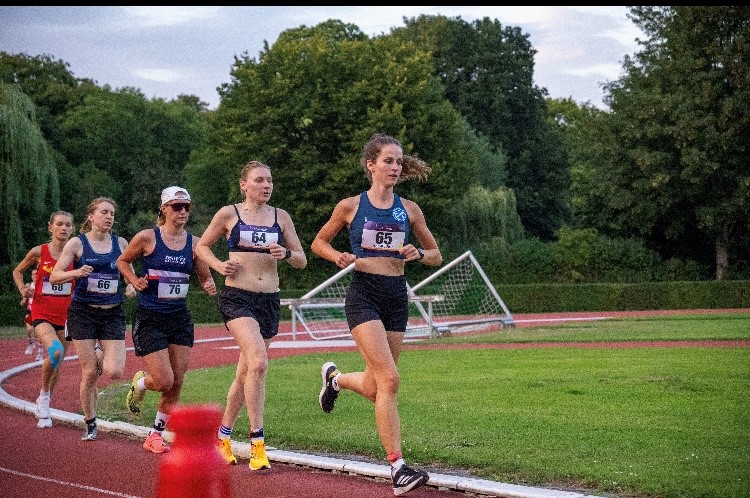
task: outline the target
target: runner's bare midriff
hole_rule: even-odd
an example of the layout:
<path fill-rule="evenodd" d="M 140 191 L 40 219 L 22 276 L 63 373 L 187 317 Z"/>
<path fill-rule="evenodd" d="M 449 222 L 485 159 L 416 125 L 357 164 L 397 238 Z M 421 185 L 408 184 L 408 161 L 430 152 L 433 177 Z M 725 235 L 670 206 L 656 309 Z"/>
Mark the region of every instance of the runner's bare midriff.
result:
<path fill-rule="evenodd" d="M 253 292 L 262 293 L 270 293 L 279 291 L 279 279 L 277 269 L 277 260 L 267 253 L 239 252 L 231 252 L 228 258 L 240 262 L 239 268 L 235 274 L 226 277 L 225 285 Z"/>

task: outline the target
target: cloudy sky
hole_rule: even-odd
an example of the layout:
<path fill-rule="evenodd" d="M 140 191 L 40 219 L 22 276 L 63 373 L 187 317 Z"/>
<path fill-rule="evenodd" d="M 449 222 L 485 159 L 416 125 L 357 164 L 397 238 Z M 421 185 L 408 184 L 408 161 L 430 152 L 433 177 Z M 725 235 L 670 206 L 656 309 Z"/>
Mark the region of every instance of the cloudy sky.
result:
<path fill-rule="evenodd" d="M 74 77 L 94 79 L 100 87 L 106 84 L 113 88 L 131 87 L 140 89 L 146 97 L 170 100 L 181 94 L 196 95 L 213 109 L 220 103 L 216 87 L 230 82 L 230 70 L 235 57 L 245 53 L 256 59 L 266 41 L 271 47 L 282 31 L 304 25 L 310 27 L 331 18 L 356 25 L 366 34 L 373 36 L 389 32 L 391 27 L 403 26 L 403 17 L 412 18 L 423 14 L 459 17 L 468 22 L 485 17 L 498 20 L 502 26 L 520 27 L 537 53 L 535 57 L 534 84 L 547 89 L 552 98 L 571 98 L 580 103 L 588 102 L 604 109 L 601 84 L 619 78 L 624 56 L 636 53 L 640 49 L 635 39 L 644 36 L 627 17 L 628 7 L 459 7 L 455 6 L 307 7 L 49 7 L 2 7 L 0 11 L 0 51 L 33 56 L 44 55 L 67 62 Z"/>

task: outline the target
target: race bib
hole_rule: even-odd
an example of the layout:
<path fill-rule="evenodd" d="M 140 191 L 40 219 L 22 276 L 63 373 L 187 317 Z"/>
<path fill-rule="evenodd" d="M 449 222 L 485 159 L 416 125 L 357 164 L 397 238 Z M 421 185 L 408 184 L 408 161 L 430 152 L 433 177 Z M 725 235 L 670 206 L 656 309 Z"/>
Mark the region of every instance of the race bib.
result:
<path fill-rule="evenodd" d="M 405 233 L 404 226 L 401 224 L 367 221 L 364 225 L 361 242 L 362 249 L 398 252 L 404 246 L 405 238 Z"/>
<path fill-rule="evenodd" d="M 91 293 L 102 294 L 116 294 L 118 289 L 119 281 L 119 276 L 110 274 L 98 273 L 90 273 L 87 282 L 87 291 Z"/>
<path fill-rule="evenodd" d="M 266 248 L 273 243 L 278 243 L 279 235 L 277 232 L 268 231 L 267 228 L 250 225 L 240 225 L 240 231 L 239 246 L 241 247 L 250 249 L 255 248 Z"/>
<path fill-rule="evenodd" d="M 44 276 L 42 283 L 42 295 L 65 296 L 70 296 L 72 291 L 72 282 L 61 284 L 51 284 L 49 281 L 49 276 Z"/>
<path fill-rule="evenodd" d="M 183 299 L 187 297 L 189 285 L 189 275 L 178 272 L 154 272 L 149 275 L 149 279 L 155 278 L 158 282 L 158 288 L 157 295 L 159 299 Z"/>

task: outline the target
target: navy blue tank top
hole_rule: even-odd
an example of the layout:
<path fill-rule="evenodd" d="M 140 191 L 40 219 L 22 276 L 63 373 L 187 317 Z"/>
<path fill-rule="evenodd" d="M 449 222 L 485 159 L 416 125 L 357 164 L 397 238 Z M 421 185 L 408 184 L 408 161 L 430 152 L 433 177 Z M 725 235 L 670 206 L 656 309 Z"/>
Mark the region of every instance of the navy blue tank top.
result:
<path fill-rule="evenodd" d="M 244 224 L 236 205 L 233 205 L 239 219 L 233 227 L 228 239 L 228 252 L 253 252 L 270 253 L 269 245 L 274 242 L 280 245 L 284 246 L 283 233 L 277 219 L 277 211 L 274 207 L 274 223 L 271 227 Z"/>
<path fill-rule="evenodd" d="M 366 192 L 361 192 L 359 204 L 356 214 L 349 227 L 349 235 L 352 251 L 358 258 L 367 257 L 391 257 L 399 259 L 405 259 L 398 251 L 409 241 L 410 221 L 399 196 L 394 193 L 393 205 L 386 209 L 375 208 L 370 202 Z"/>
<path fill-rule="evenodd" d="M 112 249 L 109 253 L 103 254 L 95 252 L 85 234 L 79 234 L 78 236 L 82 243 L 83 250 L 80 259 L 73 264 L 76 269 L 88 264 L 93 267 L 93 271 L 86 277 L 77 278 L 72 300 L 79 302 L 98 305 L 117 304 L 123 302 L 125 282 L 116 266 L 116 261 L 121 253 L 117 235 L 111 234 Z"/>
<path fill-rule="evenodd" d="M 159 227 L 154 227 L 155 239 L 155 248 L 152 253 L 142 258 L 142 268 L 148 279 L 148 286 L 139 295 L 139 305 L 154 311 L 165 312 L 178 311 L 185 308 L 187 303 L 186 299 L 193 266 L 192 235 L 188 232 L 185 246 L 179 250 L 171 250 L 163 241 Z"/>

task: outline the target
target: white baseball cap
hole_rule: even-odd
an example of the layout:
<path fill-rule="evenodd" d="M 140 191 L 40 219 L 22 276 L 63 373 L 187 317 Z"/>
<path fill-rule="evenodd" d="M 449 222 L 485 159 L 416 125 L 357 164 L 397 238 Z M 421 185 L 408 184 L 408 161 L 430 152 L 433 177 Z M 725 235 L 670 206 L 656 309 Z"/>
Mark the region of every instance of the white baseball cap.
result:
<path fill-rule="evenodd" d="M 163 190 L 161 196 L 161 203 L 162 205 L 166 204 L 171 201 L 180 201 L 191 202 L 191 198 L 189 194 L 186 189 L 178 186 L 171 186 Z"/>

